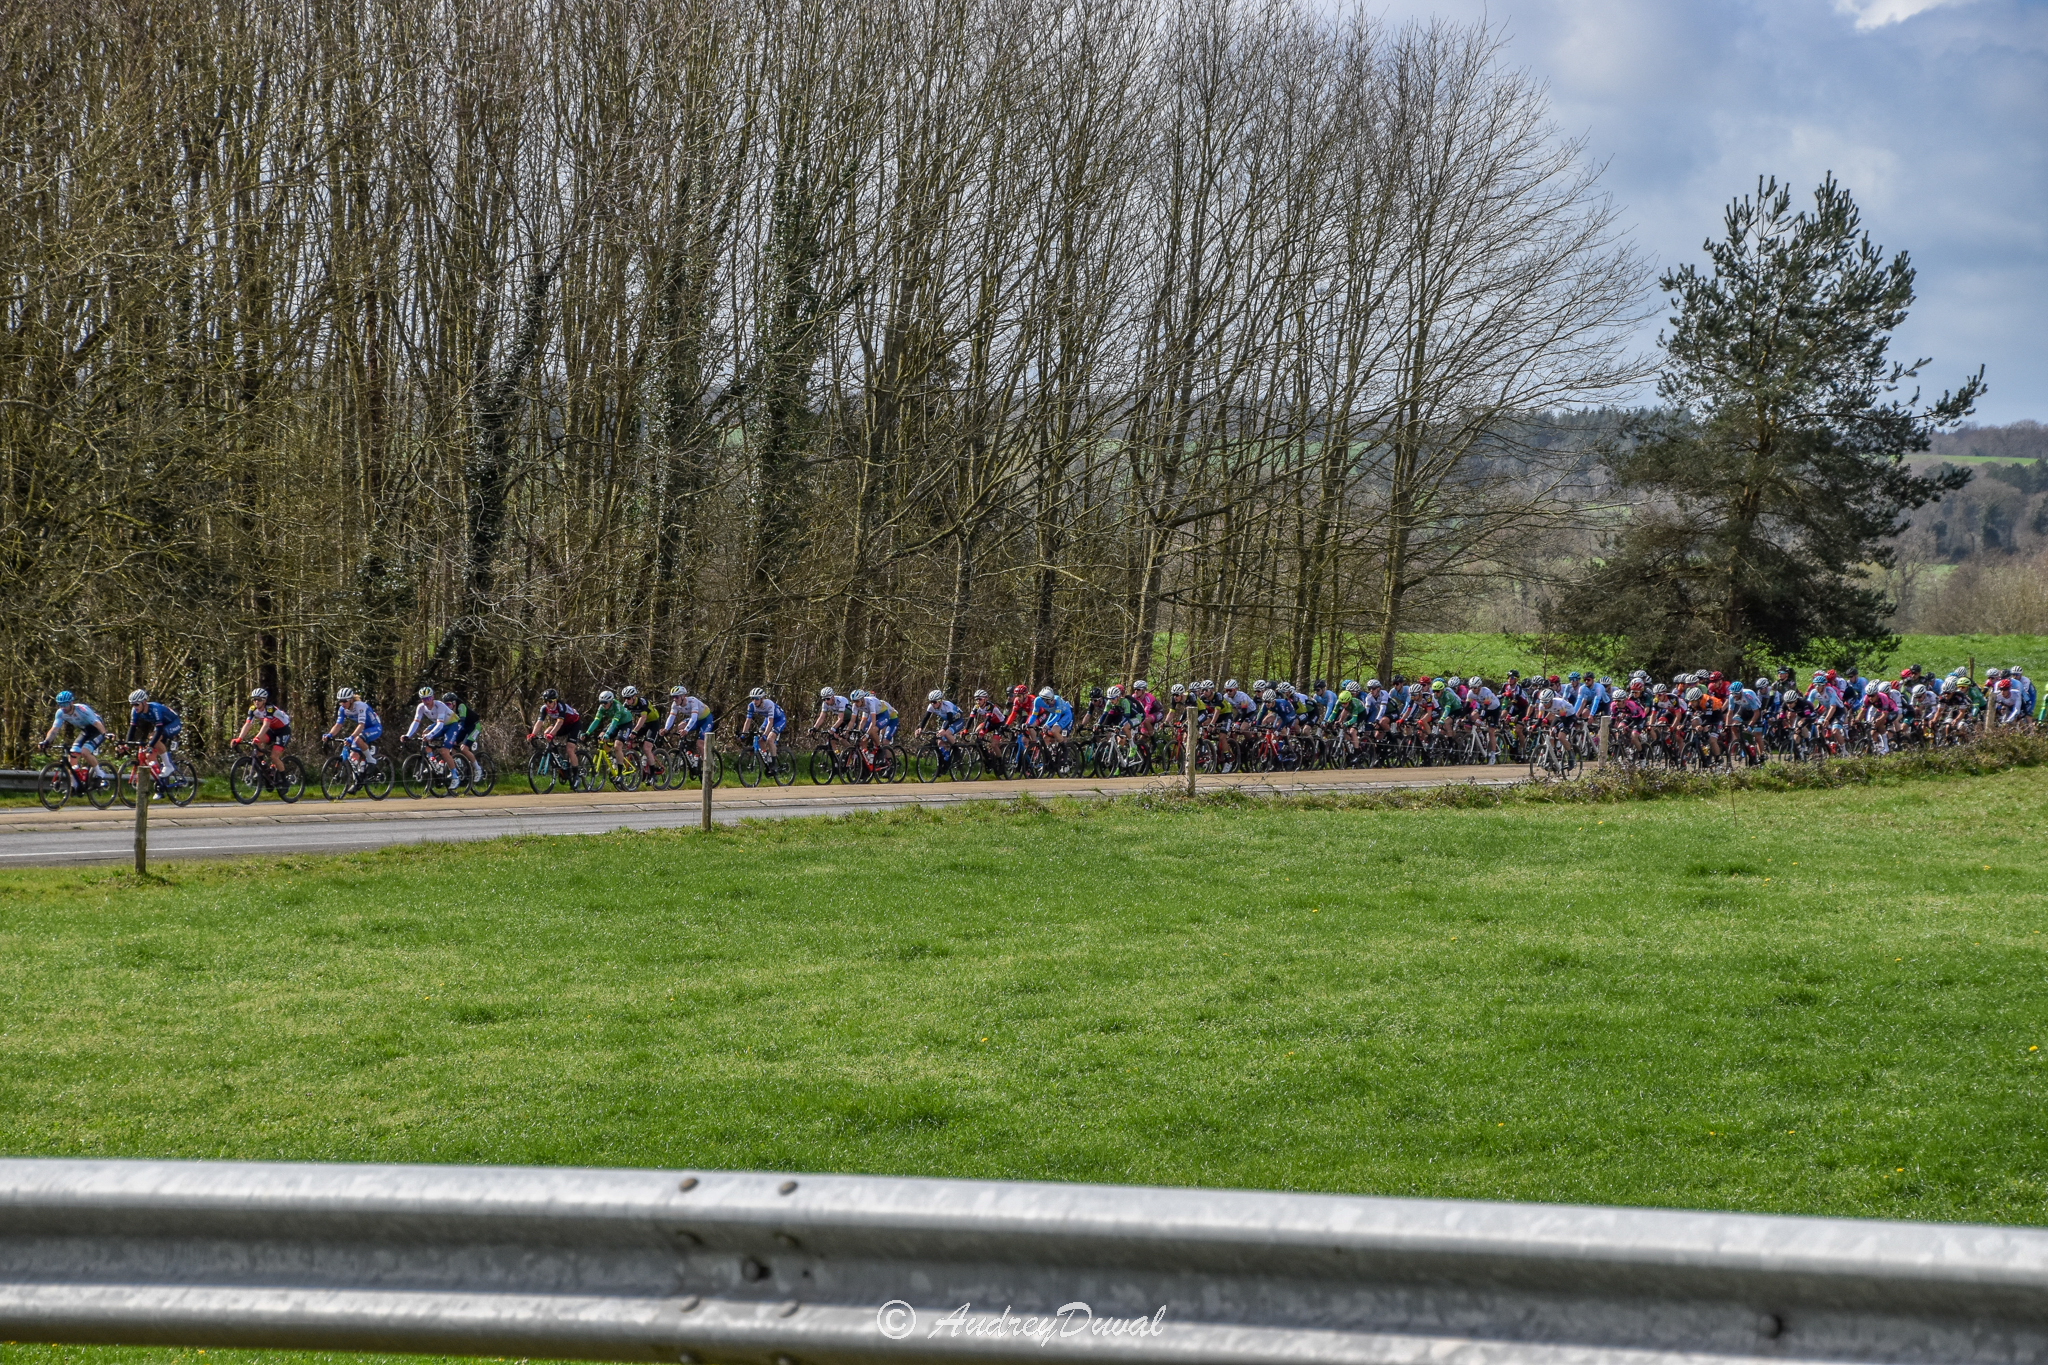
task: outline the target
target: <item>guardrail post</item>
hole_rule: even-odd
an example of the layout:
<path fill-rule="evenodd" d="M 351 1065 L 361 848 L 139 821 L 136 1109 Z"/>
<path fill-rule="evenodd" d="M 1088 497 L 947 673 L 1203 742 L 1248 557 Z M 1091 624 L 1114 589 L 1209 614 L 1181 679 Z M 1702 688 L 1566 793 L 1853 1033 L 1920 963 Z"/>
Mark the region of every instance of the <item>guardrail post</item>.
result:
<path fill-rule="evenodd" d="M 1611 713 L 1603 712 L 1599 719 L 1598 738 L 1598 761 L 1604 765 L 1609 755 L 1611 728 Z"/>
<path fill-rule="evenodd" d="M 136 811 L 134 829 L 134 865 L 138 877 L 147 876 L 147 825 L 149 809 L 154 792 L 154 777 L 139 753 L 135 761 L 135 785 Z M 118 767 L 115 780 L 118 787 Z"/>
<path fill-rule="evenodd" d="M 713 827 L 712 809 L 713 795 L 713 765 L 715 758 L 711 731 L 707 728 L 701 736 L 700 760 L 701 828 L 708 833 Z"/>
<path fill-rule="evenodd" d="M 1200 710 L 1198 706 L 1190 704 L 1186 713 L 1185 742 L 1185 755 L 1187 794 L 1190 798 L 1196 795 L 1196 753 Z"/>

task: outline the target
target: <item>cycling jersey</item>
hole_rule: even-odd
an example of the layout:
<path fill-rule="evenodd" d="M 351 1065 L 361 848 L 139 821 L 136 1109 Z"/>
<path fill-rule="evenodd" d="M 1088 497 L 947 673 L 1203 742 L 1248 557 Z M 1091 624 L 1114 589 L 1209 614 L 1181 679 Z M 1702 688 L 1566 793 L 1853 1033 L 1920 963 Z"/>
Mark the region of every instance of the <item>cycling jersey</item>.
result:
<path fill-rule="evenodd" d="M 348 702 L 338 703 L 335 725 L 352 729 L 357 726 L 363 726 L 363 739 L 370 742 L 382 737 L 381 719 L 373 707 L 364 699 L 357 697 Z"/>
<path fill-rule="evenodd" d="M 897 716 L 896 709 L 884 700 L 873 694 L 868 694 L 858 705 L 869 717 L 879 721 L 894 720 Z"/>
<path fill-rule="evenodd" d="M 1471 690 L 1467 698 L 1468 703 L 1478 710 L 1488 712 L 1498 711 L 1501 704 L 1499 697 L 1489 688 L 1483 685 Z"/>
<path fill-rule="evenodd" d="M 928 704 L 926 712 L 927 717 L 935 720 L 938 728 L 942 730 L 957 731 L 965 724 L 965 715 L 958 706 L 949 700 L 942 699 Z"/>
<path fill-rule="evenodd" d="M 86 703 L 74 702 L 67 706 L 57 708 L 55 713 L 54 728 L 60 728 L 69 725 L 82 735 L 90 733 L 103 733 L 106 728 L 97 713 Z"/>
<path fill-rule="evenodd" d="M 246 718 L 249 721 L 260 722 L 263 731 L 267 732 L 275 739 L 288 735 L 290 727 L 290 716 L 278 707 L 265 705 L 251 708 Z"/>
<path fill-rule="evenodd" d="M 619 704 L 627 714 L 631 728 L 636 731 L 644 729 L 653 719 L 655 714 L 648 698 L 640 695 L 630 698 L 621 698 Z"/>
<path fill-rule="evenodd" d="M 416 733 L 421 733 L 430 738 L 439 733 L 444 725 L 454 719 L 454 710 L 436 698 L 427 698 L 418 703 L 412 722 L 405 734 L 408 739 Z"/>
<path fill-rule="evenodd" d="M 710 729 L 712 724 L 711 709 L 701 697 L 688 696 L 671 701 L 662 730 L 663 735 L 672 731 L 685 735 Z M 842 704 L 836 707 L 828 703 L 824 709 L 845 711 L 844 698 L 835 697 L 830 701 Z"/>
<path fill-rule="evenodd" d="M 127 740 L 132 743 L 149 743 L 160 737 L 167 740 L 179 734 L 182 726 L 181 718 L 167 706 L 156 702 L 148 702 L 133 708 Z"/>
<path fill-rule="evenodd" d="M 787 722 L 785 714 L 778 704 L 771 699 L 750 699 L 745 709 L 743 724 L 747 724 L 779 734 L 786 728 Z"/>
<path fill-rule="evenodd" d="M 589 730 L 606 738 L 612 738 L 632 722 L 631 713 L 615 699 L 609 702 L 601 702 L 590 719 Z"/>

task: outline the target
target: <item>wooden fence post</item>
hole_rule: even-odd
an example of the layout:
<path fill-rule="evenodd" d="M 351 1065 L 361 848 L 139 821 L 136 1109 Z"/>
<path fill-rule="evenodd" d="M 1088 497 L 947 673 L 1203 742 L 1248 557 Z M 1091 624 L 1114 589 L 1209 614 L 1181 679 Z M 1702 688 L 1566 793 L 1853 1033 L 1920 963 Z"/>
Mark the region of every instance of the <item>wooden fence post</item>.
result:
<path fill-rule="evenodd" d="M 715 756 L 711 731 L 707 727 L 701 737 L 700 759 L 701 829 L 709 833 L 713 827 L 713 779 Z"/>
<path fill-rule="evenodd" d="M 155 787 L 154 776 L 140 754 L 135 759 L 135 784 L 136 812 L 134 828 L 134 865 L 138 877 L 148 876 L 147 833 L 148 813 Z M 118 787 L 118 767 L 116 767 L 116 782 Z"/>

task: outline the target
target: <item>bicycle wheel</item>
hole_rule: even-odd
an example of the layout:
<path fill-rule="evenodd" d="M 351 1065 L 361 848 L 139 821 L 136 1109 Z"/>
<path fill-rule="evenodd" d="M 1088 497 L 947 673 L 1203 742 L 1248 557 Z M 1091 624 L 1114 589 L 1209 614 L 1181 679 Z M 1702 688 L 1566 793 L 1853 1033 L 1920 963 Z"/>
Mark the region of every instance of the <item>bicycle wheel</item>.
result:
<path fill-rule="evenodd" d="M 925 740 L 906 756 L 906 762 L 918 782 L 928 784 L 936 782 L 944 765 L 941 754 L 935 742 Z"/>
<path fill-rule="evenodd" d="M 59 810 L 69 800 L 72 786 L 69 769 L 65 762 L 61 760 L 43 769 L 37 783 L 38 799 L 45 808 L 54 811 Z"/>
<path fill-rule="evenodd" d="M 275 778 L 275 788 L 280 799 L 287 803 L 296 803 L 303 794 L 306 783 L 306 774 L 303 762 L 295 756 L 288 756 L 284 761 L 282 772 Z"/>
<path fill-rule="evenodd" d="M 762 757 L 758 751 L 750 746 L 740 751 L 734 758 L 735 771 L 742 785 L 748 788 L 758 787 L 763 777 L 764 769 Z"/>
<path fill-rule="evenodd" d="M 321 766 L 319 779 L 322 795 L 331 802 L 340 801 L 354 789 L 354 773 L 353 766 L 346 757 L 333 756 L 326 759 Z"/>
<path fill-rule="evenodd" d="M 795 782 L 797 775 L 795 762 L 785 750 L 779 749 L 768 765 L 774 783 L 779 786 L 789 786 Z"/>
<path fill-rule="evenodd" d="M 86 797 L 94 808 L 103 810 L 111 807 L 118 798 L 118 776 L 115 770 L 99 759 L 95 758 L 91 772 L 86 781 Z"/>
<path fill-rule="evenodd" d="M 480 753 L 471 765 L 470 788 L 473 795 L 488 796 L 494 791 L 497 775 L 494 762 Z"/>
<path fill-rule="evenodd" d="M 396 776 L 396 765 L 390 755 L 380 755 L 366 764 L 361 778 L 363 791 L 373 800 L 382 800 L 389 796 L 395 784 Z"/>
<path fill-rule="evenodd" d="M 161 781 L 167 786 L 167 792 L 173 804 L 181 808 L 187 806 L 195 799 L 199 786 L 199 781 L 196 770 L 182 765 Z"/>
<path fill-rule="evenodd" d="M 812 782 L 816 785 L 829 785 L 835 776 L 835 768 L 833 751 L 829 745 L 819 745 L 811 750 L 808 760 L 808 769 Z"/>
<path fill-rule="evenodd" d="M 416 799 L 435 791 L 438 785 L 434 780 L 430 756 L 423 753 L 414 753 L 406 756 L 399 762 L 399 779 L 408 797 Z"/>
<path fill-rule="evenodd" d="M 245 755 L 234 760 L 229 769 L 229 787 L 232 798 L 240 804 L 252 804 L 259 799 L 263 789 L 262 775 L 257 769 L 257 761 L 254 757 Z"/>
<path fill-rule="evenodd" d="M 527 765 L 528 784 L 536 795 L 549 795 L 555 790 L 559 776 L 558 759 L 551 750 L 543 749 L 531 757 Z"/>
<path fill-rule="evenodd" d="M 122 805 L 132 809 L 135 805 L 138 776 L 148 771 L 142 768 L 140 759 L 132 759 L 118 766 L 116 771 L 117 785 L 116 789 L 117 799 Z"/>
<path fill-rule="evenodd" d="M 622 792 L 631 792 L 636 790 L 642 785 L 642 775 L 641 764 L 645 755 L 631 754 L 622 762 L 614 759 L 611 777 L 616 789 Z"/>

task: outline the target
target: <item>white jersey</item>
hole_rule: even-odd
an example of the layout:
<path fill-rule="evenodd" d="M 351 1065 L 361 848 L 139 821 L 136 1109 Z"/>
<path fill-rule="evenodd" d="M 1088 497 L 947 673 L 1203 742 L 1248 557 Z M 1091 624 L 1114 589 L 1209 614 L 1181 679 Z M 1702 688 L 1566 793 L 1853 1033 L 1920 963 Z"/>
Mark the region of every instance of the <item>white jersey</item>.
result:
<path fill-rule="evenodd" d="M 695 725 L 698 720 L 709 712 L 708 704 L 699 697 L 692 695 L 671 701 L 663 728 L 664 732 L 678 727 L 687 728 Z"/>
<path fill-rule="evenodd" d="M 884 718 L 893 713 L 895 709 L 884 700 L 871 693 L 864 697 L 860 705 L 871 718 Z"/>
<path fill-rule="evenodd" d="M 430 728 L 443 724 L 454 718 L 455 711 L 437 698 L 429 698 L 419 702 L 412 723 L 407 732 L 408 737 L 414 734 L 424 726 Z"/>

